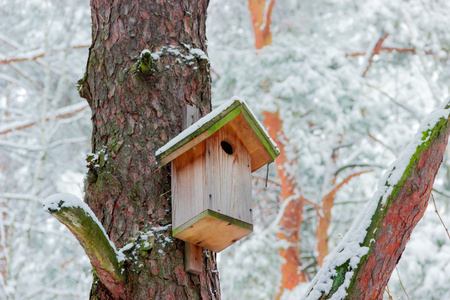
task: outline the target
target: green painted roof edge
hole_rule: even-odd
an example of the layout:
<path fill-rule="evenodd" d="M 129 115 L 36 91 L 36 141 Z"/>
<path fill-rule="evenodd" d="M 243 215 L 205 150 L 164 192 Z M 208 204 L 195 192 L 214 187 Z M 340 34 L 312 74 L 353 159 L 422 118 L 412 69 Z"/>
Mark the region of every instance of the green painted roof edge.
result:
<path fill-rule="evenodd" d="M 221 220 L 246 229 L 250 231 L 253 231 L 253 225 L 236 219 L 217 212 L 208 209 L 198 215 L 190 220 L 181 225 L 173 230 L 172 235 L 174 237 L 178 234 L 180 233 L 200 220 L 207 216 L 210 216 Z"/>
<path fill-rule="evenodd" d="M 235 100 L 232 104 L 223 111 L 204 124 L 196 130 L 191 134 L 187 136 L 183 139 L 176 143 L 168 149 L 156 155 L 157 161 L 160 161 L 165 157 L 182 147 L 189 142 L 199 136 L 205 132 L 208 132 L 208 137 L 213 134 L 241 112 L 240 108 L 241 104 L 240 100 Z"/>
<path fill-rule="evenodd" d="M 157 153 L 156 158 L 159 162 L 172 153 L 204 133 L 207 132 L 207 137 L 209 137 L 242 112 L 245 118 L 272 158 L 275 159 L 280 153 L 276 145 L 248 107 L 245 102 L 238 99 L 232 101 L 234 102 L 216 116 L 212 118 L 190 134 L 165 150 L 160 153 Z"/>
<path fill-rule="evenodd" d="M 253 113 L 250 110 L 245 103 L 242 103 L 242 110 L 243 114 L 247 121 L 249 123 L 253 130 L 261 141 L 270 155 L 274 159 L 281 153 L 266 131 L 255 117 Z"/>

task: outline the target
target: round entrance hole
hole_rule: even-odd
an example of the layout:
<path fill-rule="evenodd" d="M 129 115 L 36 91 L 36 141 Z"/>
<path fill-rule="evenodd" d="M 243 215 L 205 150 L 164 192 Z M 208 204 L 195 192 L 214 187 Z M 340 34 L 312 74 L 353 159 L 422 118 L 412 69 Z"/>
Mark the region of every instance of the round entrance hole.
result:
<path fill-rule="evenodd" d="M 221 144 L 221 146 L 225 153 L 228 153 L 226 154 L 232 155 L 234 151 L 232 146 L 229 142 L 225 141 L 222 141 Z"/>

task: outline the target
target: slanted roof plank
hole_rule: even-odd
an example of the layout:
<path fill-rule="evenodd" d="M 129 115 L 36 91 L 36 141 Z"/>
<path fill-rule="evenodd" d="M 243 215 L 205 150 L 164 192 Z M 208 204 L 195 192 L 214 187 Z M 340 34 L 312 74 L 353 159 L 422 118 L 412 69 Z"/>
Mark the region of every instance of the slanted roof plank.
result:
<path fill-rule="evenodd" d="M 263 165 L 274 160 L 278 156 L 279 152 L 276 145 L 248 107 L 243 100 L 237 98 L 233 98 L 201 119 L 179 134 L 156 152 L 156 157 L 161 165 L 165 165 L 180 155 L 206 139 L 216 132 L 225 125 L 229 123 L 252 156 L 252 171 L 258 169 Z"/>

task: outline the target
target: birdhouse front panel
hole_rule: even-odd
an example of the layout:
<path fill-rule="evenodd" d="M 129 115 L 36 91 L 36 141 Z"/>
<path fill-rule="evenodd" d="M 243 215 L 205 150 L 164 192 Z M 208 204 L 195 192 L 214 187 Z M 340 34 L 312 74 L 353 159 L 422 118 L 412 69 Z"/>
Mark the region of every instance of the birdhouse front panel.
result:
<path fill-rule="evenodd" d="M 252 231 L 251 186 L 251 158 L 249 153 L 230 125 L 226 124 L 209 138 L 173 161 L 172 179 L 173 207 L 173 229 L 175 237 L 214 251 L 219 252 L 248 234 Z"/>
<path fill-rule="evenodd" d="M 251 191 L 251 158 L 249 153 L 230 125 L 226 124 L 218 131 L 211 136 L 207 141 L 207 162 L 206 169 L 208 183 L 206 187 L 207 199 L 206 207 L 209 209 L 247 223 L 252 224 Z"/>

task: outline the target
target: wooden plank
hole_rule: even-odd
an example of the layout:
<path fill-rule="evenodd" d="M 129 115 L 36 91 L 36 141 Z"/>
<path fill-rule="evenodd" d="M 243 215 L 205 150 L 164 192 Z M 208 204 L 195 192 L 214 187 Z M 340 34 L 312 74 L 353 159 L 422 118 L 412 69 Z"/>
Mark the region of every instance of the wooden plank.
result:
<path fill-rule="evenodd" d="M 182 109 L 183 118 L 182 121 L 182 129 L 184 130 L 199 120 L 199 111 L 196 107 L 188 105 L 184 105 Z"/>
<path fill-rule="evenodd" d="M 186 242 L 185 245 L 185 271 L 196 275 L 200 275 L 202 272 L 202 257 L 203 259 L 202 253 L 203 249 L 197 245 Z"/>
<path fill-rule="evenodd" d="M 233 127 L 241 140 L 249 151 L 252 158 L 252 172 L 266 164 L 273 161 L 279 154 L 278 149 L 273 144 L 270 138 L 245 103 L 236 100 L 228 107 L 202 125 L 187 136 L 177 142 L 168 149 L 157 155 L 157 159 L 161 165 L 165 165 L 183 153 L 187 151 L 196 145 L 207 139 L 226 124 L 230 123 Z"/>
<path fill-rule="evenodd" d="M 239 138 L 247 149 L 251 156 L 251 173 L 257 170 L 266 164 L 273 161 L 272 157 L 260 139 L 258 138 L 253 129 L 243 114 L 240 114 L 237 118 L 233 119 L 229 124 L 234 130 Z"/>
<path fill-rule="evenodd" d="M 205 172 L 206 164 L 206 142 L 203 142 L 177 158 L 176 160 L 172 161 L 171 167 L 172 171 L 171 180 L 172 198 L 173 202 L 172 209 L 172 224 L 173 228 L 176 228 L 202 212 L 206 209 L 203 199 L 206 197 L 206 188 L 205 184 L 206 180 L 206 170 Z"/>
<path fill-rule="evenodd" d="M 185 159 L 180 161 L 179 165 L 174 168 L 174 163 L 172 163 L 172 170 L 177 169 L 178 173 L 174 175 L 172 172 L 172 178 L 175 178 L 176 184 L 181 185 L 175 187 L 177 195 L 176 199 L 177 203 L 173 209 L 173 224 L 176 223 L 174 219 L 184 223 L 184 218 L 181 216 L 186 216 L 186 210 L 189 210 L 190 214 L 194 216 L 203 211 L 202 200 L 205 196 L 204 175 L 205 177 L 205 153 L 206 151 L 205 142 L 195 146 L 187 153 L 183 154 Z M 185 271 L 199 276 L 202 272 L 203 249 L 199 246 L 185 242 Z M 185 105 L 183 108 L 183 119 L 182 128 L 186 129 L 199 119 L 199 110 L 193 106 Z M 193 161 L 192 167 L 185 164 L 190 161 L 191 158 Z M 185 195 L 184 190 L 191 191 Z M 176 176 L 181 174 L 181 179 Z"/>
<path fill-rule="evenodd" d="M 257 136 L 258 138 L 263 144 L 266 150 L 271 156 L 273 161 L 280 153 L 276 146 L 262 126 L 263 125 L 259 123 L 256 118 L 246 105 L 242 105 L 242 113 Z"/>
<path fill-rule="evenodd" d="M 216 252 L 219 252 L 228 247 L 240 239 L 251 233 L 253 229 L 252 225 L 209 210 L 208 210 L 191 220 L 173 232 L 174 237 Z"/>
<path fill-rule="evenodd" d="M 235 101 L 234 103 L 221 112 L 216 116 L 198 128 L 190 134 L 174 144 L 168 149 L 156 155 L 156 158 L 161 165 L 165 165 L 180 155 L 209 137 L 235 117 L 241 113 L 241 106 L 239 101 Z M 176 139 L 177 137 L 173 138 Z"/>
<path fill-rule="evenodd" d="M 206 157 L 206 177 L 208 181 L 206 192 L 206 201 L 205 206 L 209 209 L 242 221 L 248 223 L 252 224 L 251 195 L 251 160 L 250 155 L 232 127 L 228 123 L 206 141 L 207 152 Z M 222 147 L 222 143 L 227 143 L 232 146 L 233 154 L 228 154 Z"/>

